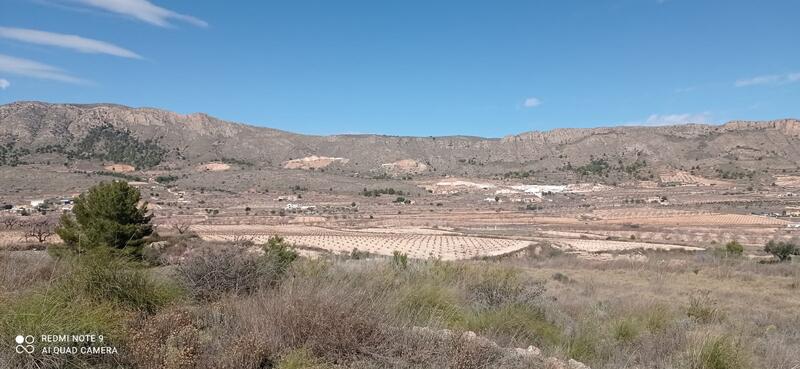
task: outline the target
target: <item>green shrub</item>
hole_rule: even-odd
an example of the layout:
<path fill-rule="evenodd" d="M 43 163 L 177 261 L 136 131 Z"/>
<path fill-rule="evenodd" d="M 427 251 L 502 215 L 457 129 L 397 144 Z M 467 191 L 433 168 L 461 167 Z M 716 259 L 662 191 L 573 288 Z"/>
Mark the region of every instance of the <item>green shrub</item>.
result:
<path fill-rule="evenodd" d="M 778 258 L 778 260 L 782 262 L 788 260 L 793 255 L 800 255 L 800 248 L 796 244 L 792 242 L 770 240 L 765 246 L 764 251 L 773 255 Z"/>
<path fill-rule="evenodd" d="M 565 337 L 563 344 L 568 357 L 573 358 L 582 362 L 595 362 L 600 359 L 601 351 L 599 345 L 602 339 L 597 326 L 592 322 L 583 322 Z"/>
<path fill-rule="evenodd" d="M 95 334 L 104 336 L 104 345 L 115 346 L 126 337 L 124 323 L 127 317 L 125 312 L 108 302 L 98 302 L 81 296 L 68 293 L 58 288 L 41 289 L 22 297 L 0 304 L 0 337 L 14 337 L 20 334 L 38 337 L 45 334 Z M 0 362 L 10 368 L 75 368 L 90 367 L 108 358 L 85 355 L 46 355 L 38 351 L 31 355 L 3 355 L 10 351 L 5 349 L 0 352 Z M 81 343 L 66 343 L 62 346 L 81 347 Z"/>
<path fill-rule="evenodd" d="M 740 256 L 742 255 L 744 251 L 744 247 L 739 243 L 735 240 L 728 242 L 725 246 L 725 251 L 728 255 L 733 256 Z"/>
<path fill-rule="evenodd" d="M 313 355 L 308 349 L 295 349 L 282 356 L 276 368 L 277 369 L 322 369 L 328 367 L 315 358 Z"/>
<path fill-rule="evenodd" d="M 644 325 L 649 332 L 654 334 L 659 333 L 663 333 L 672 323 L 672 317 L 669 308 L 665 305 L 659 304 L 650 307 L 644 311 Z"/>
<path fill-rule="evenodd" d="M 690 369 L 745 369 L 750 367 L 742 346 L 737 344 L 734 340 L 727 336 L 719 337 L 708 339 L 703 343 L 699 351 L 693 355 Z"/>
<path fill-rule="evenodd" d="M 459 306 L 459 300 L 456 291 L 450 288 L 431 282 L 406 286 L 400 293 L 399 305 L 401 312 L 420 324 L 426 324 L 432 321 L 442 322 L 451 327 L 459 328 L 463 326 L 465 318 L 464 313 Z"/>
<path fill-rule="evenodd" d="M 517 304 L 509 304 L 496 309 L 477 310 L 467 315 L 464 324 L 466 329 L 488 335 L 495 335 L 511 337 L 520 345 L 551 346 L 557 345 L 561 340 L 561 331 L 556 325 L 546 320 L 543 310 L 533 305 Z"/>
<path fill-rule="evenodd" d="M 161 175 L 163 176 L 158 176 L 154 179 L 159 183 L 164 184 L 177 181 L 179 177 L 172 175 Z"/>
<path fill-rule="evenodd" d="M 144 271 L 140 269 L 135 265 L 122 259 L 98 252 L 94 252 L 78 259 L 74 275 L 66 281 L 66 288 L 73 287 L 86 296 L 101 302 L 111 302 L 128 310 L 152 314 L 161 307 L 178 298 L 181 293 L 177 287 L 162 283 L 157 283 L 146 275 Z"/>
<path fill-rule="evenodd" d="M 640 331 L 640 327 L 639 322 L 634 319 L 630 318 L 624 318 L 612 324 L 612 336 L 618 341 L 622 342 L 627 343 L 631 342 L 639 336 Z"/>
<path fill-rule="evenodd" d="M 74 217 L 66 214 L 62 216 L 57 233 L 65 243 L 75 250 L 81 252 L 97 247 L 105 247 L 131 255 L 139 256 L 144 242 L 144 237 L 149 236 L 153 231 L 150 221 L 152 216 L 147 214 L 147 204 L 138 205 L 141 198 L 139 190 L 120 180 L 108 183 L 103 182 L 91 188 L 77 198 L 73 209 Z"/>
<path fill-rule="evenodd" d="M 703 324 L 711 323 L 720 319 L 721 317 L 721 313 L 717 306 L 717 302 L 709 296 L 709 291 L 701 291 L 690 296 L 689 306 L 687 308 L 687 316 L 700 323 L 705 323 Z"/>
<path fill-rule="evenodd" d="M 406 269 L 408 265 L 408 255 L 399 251 L 395 251 L 393 252 L 392 261 L 392 265 L 397 268 L 400 269 Z"/>
<path fill-rule="evenodd" d="M 132 264 L 108 255 L 92 255 L 71 256 L 63 259 L 63 263 L 70 264 L 69 271 L 47 285 L 37 287 L 0 305 L 0 336 L 11 337 L 20 334 L 38 336 L 46 334 L 70 335 L 75 334 L 95 334 L 104 336 L 104 346 L 120 347 L 128 338 L 127 324 L 135 317 L 153 313 L 177 297 L 178 291 L 153 281 Z M 113 356 L 101 355 L 97 356 L 89 355 L 48 355 L 35 353 L 31 357 L 19 355 L 12 357 L 10 367 L 29 368 L 69 368 L 100 367 L 102 363 L 115 360 Z M 62 346 L 80 347 L 84 343 L 66 343 Z M 0 363 L 6 360 L 0 350 Z"/>
<path fill-rule="evenodd" d="M 299 255 L 293 248 L 291 244 L 285 241 L 285 239 L 279 236 L 273 236 L 268 239 L 268 243 L 264 245 L 263 249 L 265 253 L 262 259 L 263 262 L 266 262 L 274 268 L 278 274 L 283 274 L 292 262 L 296 260 Z"/>

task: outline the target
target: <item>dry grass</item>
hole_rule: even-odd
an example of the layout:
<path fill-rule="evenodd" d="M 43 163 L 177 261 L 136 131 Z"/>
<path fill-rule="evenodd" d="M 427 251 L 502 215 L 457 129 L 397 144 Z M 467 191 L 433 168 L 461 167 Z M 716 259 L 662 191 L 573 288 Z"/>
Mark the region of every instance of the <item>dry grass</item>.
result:
<path fill-rule="evenodd" d="M 579 360 L 594 368 L 791 369 L 800 363 L 800 318 L 795 311 L 800 302 L 797 285 L 799 264 L 760 264 L 746 259 L 663 252 L 648 253 L 648 262 L 618 261 L 605 263 L 584 260 L 542 248 L 531 250 L 530 256 L 471 262 L 409 261 L 406 267 L 394 264 L 388 259 L 351 260 L 340 258 L 295 261 L 281 279 L 256 286 L 244 293 L 236 289 L 224 289 L 213 298 L 177 299 L 139 309 L 137 300 L 121 295 L 103 303 L 85 289 L 76 290 L 80 299 L 59 301 L 59 314 L 69 314 L 83 324 L 71 328 L 111 330 L 122 353 L 113 362 L 89 361 L 93 365 L 119 365 L 136 368 L 497 368 L 547 368 L 546 356 Z M 55 275 L 64 278 L 58 264 L 46 257 L 32 258 L 29 254 L 14 252 L 0 255 L 0 297 L 13 293 L 23 302 L 10 307 L 28 311 L 45 303 L 38 293 Z M 508 348 L 532 345 L 542 348 L 543 356 L 521 357 Z M 58 320 L 41 318 L 52 329 L 58 328 Z M 57 367 L 63 363 L 39 361 L 40 367 Z M 463 334 L 473 330 L 478 337 Z"/>
<path fill-rule="evenodd" d="M 66 265 L 57 263 L 49 257 L 40 252 L 20 251 L 15 252 L 0 252 L 0 299 L 5 298 L 11 299 L 13 295 L 29 288 L 35 287 L 37 284 L 46 283 L 54 280 L 65 272 Z"/>
<path fill-rule="evenodd" d="M 547 294 L 552 300 L 549 311 L 559 320 L 569 338 L 559 351 L 582 359 L 594 368 L 665 368 L 682 367 L 705 368 L 776 368 L 791 369 L 800 364 L 800 353 L 793 347 L 800 347 L 800 320 L 794 307 L 800 306 L 800 297 L 794 284 L 800 274 L 800 264 L 762 264 L 746 259 L 717 258 L 710 254 L 694 256 L 670 253 L 648 252 L 648 262 L 593 262 L 566 256 L 543 259 L 524 258 L 505 262 L 525 268 L 532 275 L 544 278 L 558 273 L 560 281 L 569 278 L 567 283 L 552 280 L 547 283 Z M 729 356 L 714 364 L 701 364 L 704 356 L 695 349 L 707 344 L 706 355 Z"/>

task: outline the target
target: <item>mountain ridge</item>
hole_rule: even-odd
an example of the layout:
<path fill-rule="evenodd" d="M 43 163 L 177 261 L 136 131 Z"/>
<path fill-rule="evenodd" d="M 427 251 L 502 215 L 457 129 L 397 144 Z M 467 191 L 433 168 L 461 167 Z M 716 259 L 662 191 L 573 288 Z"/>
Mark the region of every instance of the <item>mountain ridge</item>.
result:
<path fill-rule="evenodd" d="M 349 159 L 331 162 L 331 169 L 345 173 L 380 172 L 387 164 L 402 160 L 414 160 L 424 164 L 432 173 L 457 175 L 487 174 L 521 170 L 566 170 L 588 164 L 599 158 L 624 166 L 644 159 L 656 170 L 689 170 L 689 166 L 718 171 L 723 166 L 737 167 L 730 170 L 795 169 L 800 161 L 800 121 L 792 118 L 769 121 L 733 121 L 720 125 L 694 124 L 667 126 L 623 126 L 588 128 L 560 128 L 547 131 L 529 131 L 498 138 L 466 136 L 400 136 L 369 134 L 307 135 L 223 120 L 203 113 L 182 114 L 154 108 L 133 108 L 116 104 L 59 104 L 21 101 L 0 105 L 0 142 L 6 153 L 19 150 L 17 162 L 66 159 L 113 161 L 126 156 L 115 154 L 115 150 L 140 151 L 155 150 L 157 155 L 132 163 L 139 167 L 184 167 L 212 161 L 231 161 L 280 168 L 287 161 L 313 156 Z"/>

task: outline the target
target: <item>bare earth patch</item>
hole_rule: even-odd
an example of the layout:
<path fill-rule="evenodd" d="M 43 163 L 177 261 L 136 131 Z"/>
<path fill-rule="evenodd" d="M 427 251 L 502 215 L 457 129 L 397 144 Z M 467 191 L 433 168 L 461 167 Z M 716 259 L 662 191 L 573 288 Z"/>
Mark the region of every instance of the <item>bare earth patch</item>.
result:
<path fill-rule="evenodd" d="M 317 169 L 324 168 L 336 162 L 345 163 L 349 162 L 349 159 L 345 158 L 319 156 L 314 155 L 306 157 L 297 159 L 290 160 L 284 163 L 284 168 L 289 169 Z"/>
<path fill-rule="evenodd" d="M 217 162 L 213 162 L 213 163 L 204 164 L 197 167 L 196 170 L 201 172 L 204 171 L 223 171 L 230 170 L 231 168 L 229 164 Z"/>
<path fill-rule="evenodd" d="M 416 174 L 426 172 L 428 169 L 428 165 L 425 164 L 412 159 L 405 159 L 390 163 L 386 163 L 381 165 L 382 169 L 390 173 L 395 174 Z"/>
<path fill-rule="evenodd" d="M 800 187 L 800 176 L 777 176 L 775 179 L 775 184 L 782 187 Z"/>
<path fill-rule="evenodd" d="M 135 167 L 125 164 L 109 164 L 111 165 L 106 165 L 104 168 L 108 171 L 120 173 L 126 173 L 135 171 Z"/>

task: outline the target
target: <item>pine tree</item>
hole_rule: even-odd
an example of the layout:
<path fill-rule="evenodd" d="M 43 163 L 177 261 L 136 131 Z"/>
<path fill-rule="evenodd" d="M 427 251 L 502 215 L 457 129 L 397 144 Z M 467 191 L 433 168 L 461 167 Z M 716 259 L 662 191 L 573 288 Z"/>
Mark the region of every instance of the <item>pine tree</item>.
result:
<path fill-rule="evenodd" d="M 108 183 L 101 183 L 91 188 L 76 199 L 73 209 L 74 217 L 67 214 L 62 216 L 57 233 L 65 243 L 76 251 L 81 252 L 100 247 L 108 248 L 115 251 L 138 256 L 144 243 L 144 237 L 148 236 L 154 232 L 150 223 L 152 215 L 148 215 L 147 203 L 139 204 L 141 197 L 139 190 L 123 181 L 115 181 Z"/>

